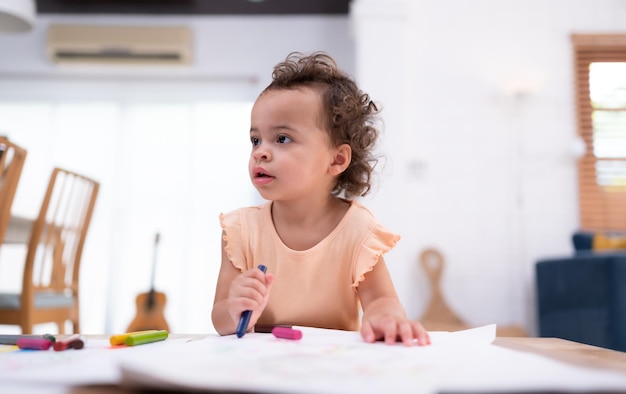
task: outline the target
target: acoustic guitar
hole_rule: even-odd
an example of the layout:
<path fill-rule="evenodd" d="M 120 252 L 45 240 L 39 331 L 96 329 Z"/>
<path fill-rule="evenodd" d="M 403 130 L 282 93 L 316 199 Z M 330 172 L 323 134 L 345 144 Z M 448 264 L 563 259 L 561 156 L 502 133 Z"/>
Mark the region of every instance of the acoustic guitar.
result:
<path fill-rule="evenodd" d="M 165 330 L 169 331 L 169 327 L 164 315 L 164 310 L 166 302 L 166 294 L 156 291 L 154 287 L 158 245 L 160 237 L 158 232 L 155 237 L 150 290 L 146 293 L 139 294 L 136 298 L 136 307 L 137 311 L 136 315 L 129 326 L 126 332 L 132 332 L 148 330 Z"/>

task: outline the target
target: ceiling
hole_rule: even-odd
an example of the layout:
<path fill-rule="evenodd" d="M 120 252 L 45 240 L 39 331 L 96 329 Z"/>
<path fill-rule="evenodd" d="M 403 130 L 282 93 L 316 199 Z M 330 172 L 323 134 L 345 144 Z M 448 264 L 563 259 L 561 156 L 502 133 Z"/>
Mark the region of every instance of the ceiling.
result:
<path fill-rule="evenodd" d="M 348 14 L 350 0 L 36 0 L 38 14 L 111 14 L 164 15 L 344 15 Z"/>

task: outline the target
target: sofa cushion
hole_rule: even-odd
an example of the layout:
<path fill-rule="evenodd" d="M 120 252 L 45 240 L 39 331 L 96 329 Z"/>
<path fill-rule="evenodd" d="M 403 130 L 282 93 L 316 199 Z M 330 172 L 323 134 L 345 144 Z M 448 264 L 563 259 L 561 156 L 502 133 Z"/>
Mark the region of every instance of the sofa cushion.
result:
<path fill-rule="evenodd" d="M 590 232 L 578 231 L 573 234 L 572 239 L 574 248 L 576 252 L 586 250 L 592 250 L 593 244 L 593 239 L 594 233 Z"/>
<path fill-rule="evenodd" d="M 593 236 L 592 249 L 595 251 L 620 250 L 626 250 L 626 235 L 620 234 L 610 234 L 598 233 Z"/>
<path fill-rule="evenodd" d="M 572 242 L 576 253 L 583 251 L 596 251 L 600 252 L 605 251 L 626 251 L 626 233 L 622 232 L 601 232 L 577 231 L 572 236 Z"/>

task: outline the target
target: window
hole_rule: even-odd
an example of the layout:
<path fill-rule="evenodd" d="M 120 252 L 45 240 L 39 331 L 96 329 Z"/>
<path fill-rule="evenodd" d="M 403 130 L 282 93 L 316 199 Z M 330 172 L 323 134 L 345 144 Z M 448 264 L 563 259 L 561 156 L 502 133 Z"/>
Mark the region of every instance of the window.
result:
<path fill-rule="evenodd" d="M 0 79 L 0 132 L 27 149 L 28 154 L 12 210 L 14 214 L 29 217 L 36 216 L 52 166 L 59 166 L 85 173 L 102 183 L 86 242 L 81 265 L 81 327 L 85 332 L 100 333 L 124 332 L 136 312 L 135 297 L 150 288 L 155 232 L 161 235 L 158 251 L 155 288 L 167 295 L 165 316 L 172 332 L 211 332 L 210 314 L 221 257 L 219 213 L 259 202 L 259 198 L 248 177 L 250 98 L 254 86 L 195 81 L 156 82 L 47 80 L 31 82 L 26 80 L 10 81 Z M 3 250 L 0 266 L 0 291 L 20 283 L 21 265 L 9 263 L 23 261 L 22 250 L 11 251 L 11 257 Z M 38 333 L 47 332 L 44 324 L 35 327 Z"/>
<path fill-rule="evenodd" d="M 578 131 L 586 146 L 585 154 L 579 162 L 579 188 L 581 227 L 586 230 L 605 231 L 615 231 L 626 230 L 626 35 L 572 35 L 574 48 L 575 64 L 576 99 L 578 122 Z"/>

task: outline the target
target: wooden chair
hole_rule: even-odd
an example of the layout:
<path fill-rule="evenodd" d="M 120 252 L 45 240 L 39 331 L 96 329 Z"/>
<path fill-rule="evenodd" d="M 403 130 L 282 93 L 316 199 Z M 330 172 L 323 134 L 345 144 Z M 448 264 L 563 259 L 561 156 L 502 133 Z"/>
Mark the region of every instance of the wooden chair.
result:
<path fill-rule="evenodd" d="M 65 321 L 71 321 L 75 333 L 80 333 L 79 316 L 79 272 L 83 247 L 99 189 L 99 183 L 82 175 L 54 167 L 39 214 L 33 226 L 25 262 L 21 294 L 0 294 L 0 324 L 20 325 L 23 334 L 32 334 L 33 324 L 56 323 L 61 334 L 65 334 Z"/>
<path fill-rule="evenodd" d="M 11 209 L 14 198 L 27 154 L 26 150 L 11 142 L 6 137 L 0 137 L 0 245 L 4 242 L 5 235 L 8 227 L 11 216 Z"/>

